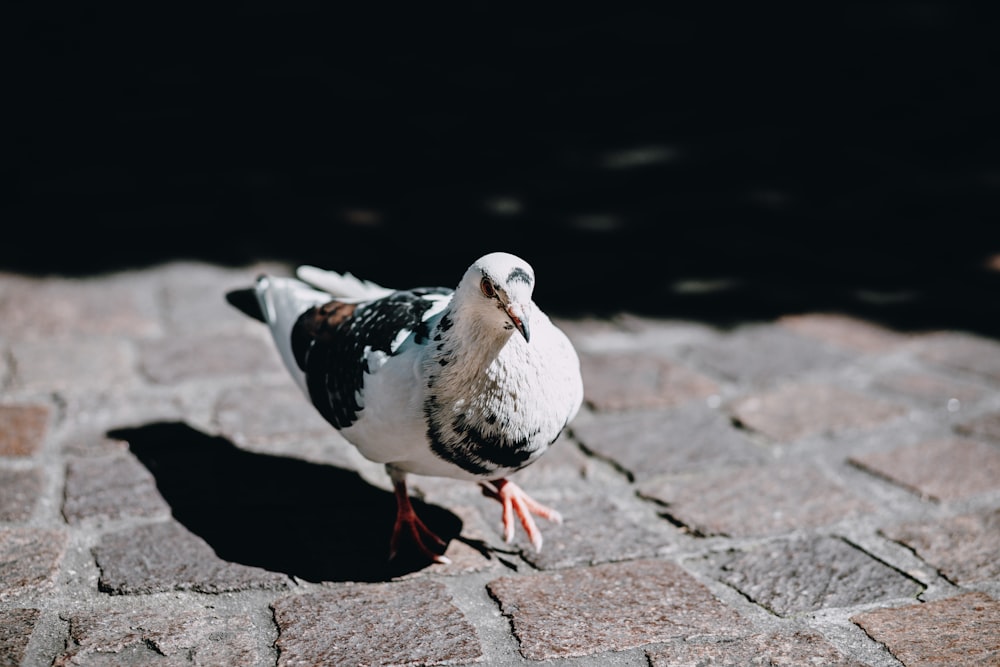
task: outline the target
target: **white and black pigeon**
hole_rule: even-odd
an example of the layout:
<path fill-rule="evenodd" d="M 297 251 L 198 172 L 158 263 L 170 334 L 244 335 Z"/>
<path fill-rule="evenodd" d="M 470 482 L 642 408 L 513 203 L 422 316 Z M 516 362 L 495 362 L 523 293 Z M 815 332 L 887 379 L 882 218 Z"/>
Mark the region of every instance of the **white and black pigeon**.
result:
<path fill-rule="evenodd" d="M 455 289 L 440 287 L 394 290 L 344 274 L 303 266 L 296 269 L 297 278 L 260 276 L 252 290 L 286 367 L 319 412 L 368 459 L 384 464 L 394 486 L 397 513 L 390 543 L 390 557 L 395 555 L 402 535 L 412 539 L 419 551 L 435 562 L 448 562 L 442 554 L 446 544 L 420 521 L 411 504 L 406 487 L 407 473 L 478 481 L 487 495 L 501 502 L 504 539 L 512 541 L 516 513 L 536 551 L 543 541 L 532 515 L 559 522 L 559 513 L 536 502 L 507 477 L 541 457 L 577 413 L 584 395 L 578 357 L 570 341 L 531 300 L 536 277 L 530 264 L 512 254 L 497 252 L 482 256 L 469 267 Z"/>

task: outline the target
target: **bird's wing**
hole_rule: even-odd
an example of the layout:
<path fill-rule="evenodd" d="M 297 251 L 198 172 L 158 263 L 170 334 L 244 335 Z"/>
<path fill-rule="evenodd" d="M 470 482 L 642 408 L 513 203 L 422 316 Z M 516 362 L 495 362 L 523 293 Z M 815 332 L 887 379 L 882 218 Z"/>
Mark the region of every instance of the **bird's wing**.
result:
<path fill-rule="evenodd" d="M 389 295 L 395 290 L 381 286 L 371 281 L 360 279 L 348 272 L 342 274 L 308 265 L 303 265 L 297 268 L 296 273 L 299 279 L 313 286 L 329 293 L 331 297 L 352 302 L 381 298 Z"/>
<path fill-rule="evenodd" d="M 257 283 L 260 297 L 277 346 L 288 369 L 320 413 L 337 428 L 346 428 L 355 422 L 364 404 L 365 377 L 378 371 L 387 359 L 410 347 L 425 343 L 429 334 L 428 320 L 443 309 L 450 299 L 452 290 L 439 287 L 392 291 L 380 298 L 361 300 L 357 297 L 332 299 L 330 293 L 318 291 L 296 279 L 263 278 Z"/>

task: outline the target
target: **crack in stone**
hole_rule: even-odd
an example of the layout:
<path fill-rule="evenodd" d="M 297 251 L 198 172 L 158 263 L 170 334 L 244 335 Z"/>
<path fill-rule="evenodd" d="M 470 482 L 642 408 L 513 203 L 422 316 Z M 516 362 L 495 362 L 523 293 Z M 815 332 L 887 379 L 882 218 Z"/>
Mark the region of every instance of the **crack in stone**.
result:
<path fill-rule="evenodd" d="M 606 464 L 610 466 L 614 471 L 624 476 L 630 484 L 635 483 L 635 479 L 634 474 L 613 459 L 605 456 L 587 447 L 574 432 L 570 431 L 570 435 L 580 451 L 586 456 Z"/>
<path fill-rule="evenodd" d="M 917 584 L 921 589 L 915 597 L 922 595 L 927 589 L 926 585 L 905 571 L 902 570 L 872 553 L 860 545 L 843 536 L 838 536 L 837 537 L 845 543 L 863 553 L 870 558 Z M 915 551 L 906 545 L 895 540 L 892 540 L 879 531 L 879 534 L 889 541 L 896 543 L 912 552 L 916 558 L 933 570 L 941 577 L 947 579 L 939 570 L 920 557 Z M 949 580 L 949 583 L 954 583 Z"/>
<path fill-rule="evenodd" d="M 643 495 L 640 491 L 636 491 L 635 495 L 643 502 L 648 502 L 664 510 L 656 512 L 657 516 L 663 519 L 683 532 L 695 538 L 704 538 L 709 535 L 688 524 L 666 509 L 670 507 L 670 504 L 658 498 Z M 715 533 L 714 536 L 729 537 L 724 533 Z"/>
<path fill-rule="evenodd" d="M 848 457 L 846 463 L 862 472 L 883 480 L 896 487 L 916 495 L 920 499 L 927 500 L 939 504 L 941 499 L 933 495 L 925 493 L 918 488 L 914 486 L 892 477 L 876 469 L 869 467 L 862 462 Z"/>

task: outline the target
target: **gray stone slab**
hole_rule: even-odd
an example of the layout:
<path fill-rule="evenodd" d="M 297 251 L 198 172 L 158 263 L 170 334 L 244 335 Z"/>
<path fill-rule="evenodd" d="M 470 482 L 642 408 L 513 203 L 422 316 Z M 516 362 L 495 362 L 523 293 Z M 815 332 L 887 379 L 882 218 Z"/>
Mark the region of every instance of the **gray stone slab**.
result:
<path fill-rule="evenodd" d="M 488 584 L 489 592 L 498 600 L 502 612 L 510 618 L 523 656 L 531 660 L 584 656 L 627 649 L 697 634 L 736 636 L 745 633 L 746 624 L 735 612 L 727 608 L 680 566 L 670 562 L 654 560 L 638 560 L 525 576 L 499 578 Z"/>
<path fill-rule="evenodd" d="M 953 332 L 938 332 L 921 337 L 914 345 L 917 351 L 917 356 L 926 362 L 946 369 L 959 371 L 991 380 L 1000 383 L 1000 343 L 969 334 Z"/>
<path fill-rule="evenodd" d="M 29 608 L 14 608 L 16 609 L 0 610 L 0 666 L 7 667 L 14 667 L 24 664 L 25 650 L 33 632 L 40 613 L 39 609 Z"/>
<path fill-rule="evenodd" d="M 655 518 L 643 511 L 644 507 L 636 508 L 629 506 L 635 502 L 602 493 L 563 499 L 559 506 L 564 521 L 560 524 L 548 524 L 543 527 L 545 541 L 541 552 L 535 552 L 519 528 L 515 542 L 521 550 L 522 557 L 538 569 L 549 570 L 655 556 L 661 550 L 676 544 L 680 532 L 667 522 L 657 522 Z M 540 501 L 545 501 L 545 495 L 539 494 L 534 497 Z"/>
<path fill-rule="evenodd" d="M 852 464 L 904 487 L 928 499 L 939 501 L 955 500 L 1000 490 L 1000 447 L 973 440 L 950 438 L 924 442 L 917 445 L 900 447 L 889 451 L 858 454 L 848 459 Z"/>
<path fill-rule="evenodd" d="M 743 537 L 775 534 L 798 528 L 813 528 L 876 511 L 873 506 L 829 479 L 807 461 L 781 461 L 760 465 L 713 470 L 690 476 L 654 479 L 639 485 L 640 495 L 665 504 L 665 513 L 697 534 L 738 536 Z"/>
<path fill-rule="evenodd" d="M 699 366 L 731 381 L 756 385 L 766 385 L 808 372 L 841 366 L 852 359 L 853 355 L 824 343 L 779 328 L 762 326 L 748 326 L 724 338 L 689 347 L 684 357 L 694 360 Z"/>
<path fill-rule="evenodd" d="M 12 376 L 13 370 L 10 363 L 11 354 L 4 338 L 0 335 L 0 390 L 3 390 L 12 383 Z"/>
<path fill-rule="evenodd" d="M 766 665 L 770 667 L 799 667 L 803 665 L 812 665 L 828 667 L 861 667 L 865 664 L 846 657 L 817 633 L 805 630 L 750 635 L 733 640 L 709 642 L 673 642 L 647 651 L 650 667 L 682 667 L 719 665 L 734 666 Z"/>
<path fill-rule="evenodd" d="M 4 324 L 4 333 L 13 340 L 37 340 L 43 338 L 57 338 L 70 339 L 80 336 L 147 336 L 159 332 L 159 313 L 151 283 L 137 278 L 139 274 L 123 273 L 109 276 L 81 279 L 38 279 L 4 275 L 5 288 L 0 297 L 0 319 Z"/>
<path fill-rule="evenodd" d="M 125 454 L 116 456 L 71 460 L 67 466 L 63 507 L 63 515 L 71 525 L 89 519 L 119 519 L 127 517 L 168 517 L 171 510 L 157 490 L 155 481 L 149 471 L 131 455 Z"/>
<path fill-rule="evenodd" d="M 9 522 L 13 523 L 27 521 L 32 515 L 43 490 L 43 474 L 40 468 L 32 468 L 24 470 L 16 469 L 6 470 L 0 468 L 0 522 Z"/>
<path fill-rule="evenodd" d="M 962 585 L 983 581 L 1000 580 L 1000 509 L 991 509 L 935 520 L 929 519 L 883 528 L 881 532 L 888 538 L 903 544 L 912 550 L 922 559 L 937 569 L 951 582 Z"/>
<path fill-rule="evenodd" d="M 0 602 L 18 598 L 23 595 L 47 592 L 53 588 L 60 564 L 65 553 L 67 542 L 67 536 L 62 530 L 53 530 L 17 527 L 13 528 L 0 529 Z"/>
<path fill-rule="evenodd" d="M 220 616 L 210 611 L 177 611 L 166 608 L 161 610 L 104 611 L 74 614 L 65 618 L 69 624 L 69 639 L 65 650 L 56 657 L 52 667 L 65 667 L 81 665 L 109 665 L 143 667 L 147 665 L 192 665 L 196 666 L 249 665 L 262 664 L 261 652 L 258 648 L 252 619 L 246 615 Z"/>
<path fill-rule="evenodd" d="M 1000 411 L 991 411 L 983 414 L 955 425 L 955 430 L 960 434 L 974 438 L 988 440 L 993 442 L 1000 443 Z"/>
<path fill-rule="evenodd" d="M 826 608 L 845 607 L 905 597 L 914 597 L 924 590 L 924 586 L 839 538 L 828 536 L 775 541 L 749 548 L 711 555 L 709 559 L 716 571 L 714 576 L 743 593 L 749 599 L 782 617 Z"/>
<path fill-rule="evenodd" d="M 60 446 L 65 452 L 80 456 L 101 455 L 124 451 L 123 443 L 119 440 L 109 440 L 106 435 L 109 430 L 158 422 L 183 422 L 188 413 L 181 393 L 173 388 L 157 387 L 117 387 L 109 386 L 92 390 L 63 393 L 62 413 L 64 417 L 59 442 Z"/>
<path fill-rule="evenodd" d="M 600 415 L 572 427 L 573 434 L 587 450 L 613 463 L 628 474 L 631 480 L 643 481 L 663 474 L 685 472 L 703 469 L 723 463 L 733 464 L 763 461 L 764 453 L 735 428 L 725 414 L 699 403 L 670 409 Z"/>
<path fill-rule="evenodd" d="M 333 440 L 343 439 L 330 423 L 326 421 L 299 388 L 289 379 L 281 384 L 243 386 L 222 392 L 215 406 L 215 419 L 222 433 L 238 444 L 256 444 L 277 438 L 328 438 Z"/>
<path fill-rule="evenodd" d="M 59 446 L 63 453 L 76 458 L 93 457 L 105 457 L 111 455 L 119 455 L 128 453 L 128 445 L 125 441 L 107 436 L 110 429 L 106 427 L 88 427 L 70 428 L 63 432 L 58 441 Z"/>
<path fill-rule="evenodd" d="M 290 579 L 285 575 L 250 566 L 224 561 L 217 556 L 208 544 L 175 522 L 151 524 L 104 535 L 93 551 L 100 571 L 99 589 L 114 594 L 143 594 L 175 590 L 190 590 L 207 593 L 214 593 L 255 589 L 280 590 L 290 586 Z"/>
<path fill-rule="evenodd" d="M 144 372 L 153 382 L 166 385 L 177 384 L 185 381 L 227 376 L 285 372 L 280 364 L 280 358 L 276 350 L 261 337 L 226 333 L 213 336 L 175 336 L 142 342 L 139 350 L 141 365 Z"/>
<path fill-rule="evenodd" d="M 779 442 L 787 442 L 809 436 L 873 428 L 890 419 L 906 414 L 906 409 L 899 405 L 830 385 L 809 382 L 786 384 L 767 392 L 751 394 L 736 401 L 731 408 L 734 417 L 746 427 Z"/>
<path fill-rule="evenodd" d="M 969 592 L 952 598 L 894 608 L 878 609 L 855 615 L 850 619 L 875 640 L 884 644 L 895 657 L 906 666 L 937 667 L 951 667 L 957 665 L 1000 665 L 1000 602 L 981 592 Z"/>
<path fill-rule="evenodd" d="M 665 407 L 704 399 L 719 392 L 719 387 L 715 380 L 666 358 L 644 351 L 627 350 L 601 353 L 580 353 L 581 368 L 585 389 L 585 399 L 592 408 L 599 410 L 614 410 Z"/>
<path fill-rule="evenodd" d="M 800 335 L 816 339 L 846 349 L 866 353 L 880 353 L 892 350 L 908 340 L 907 336 L 870 322 L 839 313 L 821 313 L 818 312 L 784 316 L 777 320 L 778 324 Z"/>
<path fill-rule="evenodd" d="M 963 406 L 972 404 L 991 394 L 988 389 L 978 385 L 923 371 L 904 371 L 896 370 L 879 375 L 874 382 L 875 387 L 925 407 L 939 410 L 943 413 L 959 411 Z"/>
<path fill-rule="evenodd" d="M 473 663 L 482 659 L 482 648 L 475 628 L 455 605 L 443 584 L 422 579 L 388 584 L 345 585 L 320 592 L 284 597 L 271 604 L 280 634 L 275 644 L 279 649 L 278 667 L 327 664 L 374 665 L 432 665 Z"/>
<path fill-rule="evenodd" d="M 28 457 L 38 452 L 44 441 L 47 431 L 50 412 L 49 406 L 42 404 L 5 404 L 0 406 L 0 456 L 13 457 Z"/>
<path fill-rule="evenodd" d="M 139 380 L 136 370 L 133 350 L 128 340 L 109 338 L 73 339 L 66 341 L 23 341 L 12 344 L 11 350 L 15 363 L 15 386 L 38 391 L 92 390 L 110 386 L 136 384 Z"/>

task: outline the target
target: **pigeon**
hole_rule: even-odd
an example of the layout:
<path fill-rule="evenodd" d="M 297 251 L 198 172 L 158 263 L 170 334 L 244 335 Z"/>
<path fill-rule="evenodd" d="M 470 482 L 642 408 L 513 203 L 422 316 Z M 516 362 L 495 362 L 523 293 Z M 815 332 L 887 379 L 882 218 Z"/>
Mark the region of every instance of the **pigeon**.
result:
<path fill-rule="evenodd" d="M 569 339 L 532 300 L 536 273 L 526 261 L 510 253 L 495 252 L 482 256 L 469 266 L 455 288 L 439 287 L 392 289 L 353 276 L 306 265 L 296 268 L 296 278 L 261 274 L 251 289 L 243 290 L 244 305 L 230 292 L 229 302 L 268 324 L 284 366 L 319 413 L 368 459 L 383 464 L 393 486 L 397 510 L 389 547 L 390 558 L 394 557 L 403 539 L 409 539 L 422 554 L 434 562 L 449 562 L 443 554 L 447 544 L 424 524 L 413 509 L 407 489 L 407 474 L 443 477 L 478 482 L 484 494 L 500 502 L 503 537 L 508 544 L 514 539 L 516 515 L 535 550 L 541 550 L 543 538 L 532 516 L 561 523 L 560 513 L 533 500 L 508 476 L 538 460 L 576 416 L 584 395 L 578 356 Z"/>

